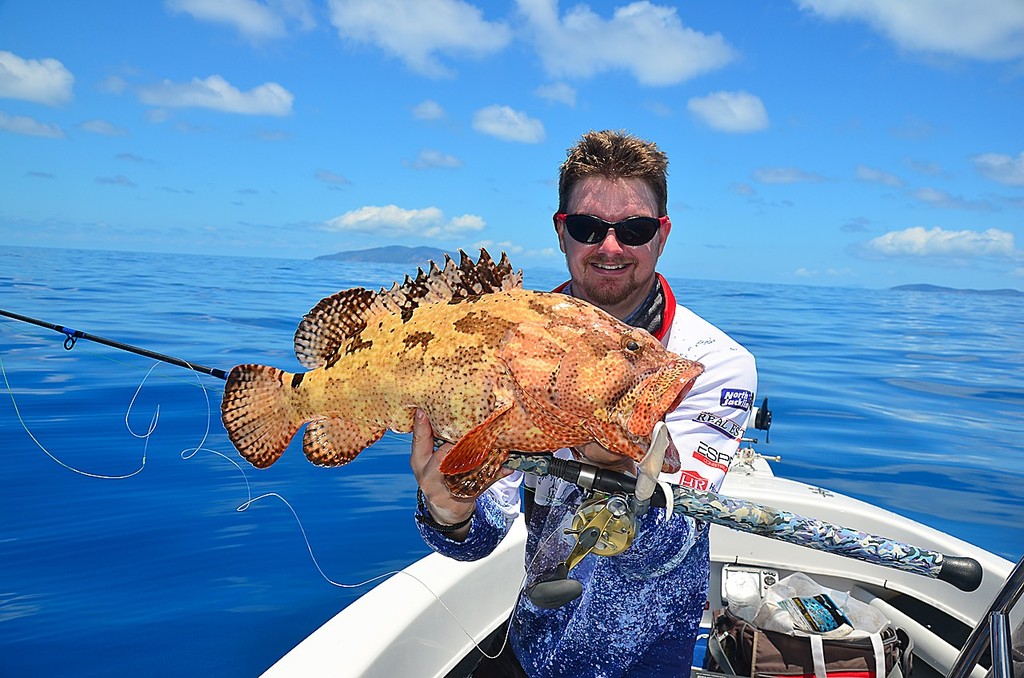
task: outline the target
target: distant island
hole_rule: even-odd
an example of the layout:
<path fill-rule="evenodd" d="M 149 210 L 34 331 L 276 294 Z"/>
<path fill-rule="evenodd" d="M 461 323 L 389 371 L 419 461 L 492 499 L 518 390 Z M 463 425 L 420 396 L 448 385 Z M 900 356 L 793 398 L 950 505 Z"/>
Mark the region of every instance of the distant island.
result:
<path fill-rule="evenodd" d="M 318 260 L 329 260 L 349 262 L 380 263 L 425 266 L 428 261 L 433 261 L 442 267 L 445 257 L 445 250 L 429 247 L 412 247 L 396 245 L 358 250 L 346 251 L 314 257 Z"/>
<path fill-rule="evenodd" d="M 931 292 L 969 294 L 1000 296 L 1024 296 L 1024 292 L 1014 289 L 1009 288 L 989 290 L 959 289 L 927 284 L 910 284 L 892 287 L 890 289 L 898 291 L 908 291 Z"/>

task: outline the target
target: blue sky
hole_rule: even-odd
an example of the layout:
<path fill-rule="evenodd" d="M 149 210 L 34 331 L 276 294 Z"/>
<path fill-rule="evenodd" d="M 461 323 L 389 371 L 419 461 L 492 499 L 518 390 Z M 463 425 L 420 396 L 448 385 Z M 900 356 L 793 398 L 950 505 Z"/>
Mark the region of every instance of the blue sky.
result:
<path fill-rule="evenodd" d="M 517 267 L 563 268 L 552 229 L 557 170 L 567 148 L 587 129 L 621 128 L 658 142 L 670 156 L 669 210 L 674 226 L 660 269 L 668 275 L 701 279 L 875 287 L 920 282 L 968 288 L 1024 288 L 1024 6 L 1020 0 L 837 0 L 565 3 L 554 0 L 189 0 L 96 2 L 5 0 L 0 9 L 0 244 L 303 258 L 336 251 L 397 244 L 506 250 Z"/>

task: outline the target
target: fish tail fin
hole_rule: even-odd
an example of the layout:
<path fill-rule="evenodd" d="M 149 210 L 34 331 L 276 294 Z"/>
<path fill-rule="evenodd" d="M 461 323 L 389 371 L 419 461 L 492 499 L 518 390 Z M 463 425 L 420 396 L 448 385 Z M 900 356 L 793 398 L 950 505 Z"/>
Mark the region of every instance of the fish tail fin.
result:
<path fill-rule="evenodd" d="M 233 445 L 245 459 L 258 468 L 265 468 L 277 461 L 304 420 L 290 404 L 285 383 L 297 376 L 269 366 L 248 364 L 235 366 L 228 374 L 221 406 L 222 422 Z"/>

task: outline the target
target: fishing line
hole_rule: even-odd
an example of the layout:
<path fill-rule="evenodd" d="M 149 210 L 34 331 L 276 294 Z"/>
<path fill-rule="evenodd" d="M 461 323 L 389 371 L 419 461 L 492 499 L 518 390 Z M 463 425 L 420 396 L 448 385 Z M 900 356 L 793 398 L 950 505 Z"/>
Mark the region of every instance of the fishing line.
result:
<path fill-rule="evenodd" d="M 148 433 L 142 436 L 131 433 L 137 437 L 144 438 L 143 452 L 140 467 L 130 473 L 119 475 L 111 475 L 95 473 L 76 468 L 66 463 L 50 452 L 47 448 L 32 432 L 22 415 L 7 375 L 5 366 L 0 353 L 0 368 L 6 389 L 11 400 L 16 416 L 21 426 L 29 437 L 43 453 L 60 466 L 79 475 L 96 479 L 111 480 L 118 480 L 130 478 L 141 472 L 146 467 L 149 439 L 149 435 L 155 429 L 159 414 L 159 407 L 154 414 Z"/>
<path fill-rule="evenodd" d="M 506 626 L 503 642 L 496 655 L 491 656 L 484 650 L 461 621 L 458 616 L 426 583 L 413 574 L 404 570 L 394 570 L 377 575 L 359 583 L 347 584 L 333 580 L 322 568 L 314 552 L 311 541 L 298 513 L 287 499 L 277 492 L 269 492 L 253 497 L 251 484 L 245 471 L 234 459 L 204 445 L 209 438 L 212 408 L 207 387 L 200 381 L 199 374 L 205 374 L 225 379 L 226 372 L 94 335 L 6 311 L 0 308 L 0 315 L 61 332 L 65 335 L 64 348 L 69 351 L 76 347 L 77 340 L 81 338 L 185 368 L 195 376 L 196 382 L 177 380 L 190 385 L 198 385 L 203 393 L 206 409 L 206 425 L 200 441 L 196 446 L 180 450 L 181 460 L 190 460 L 200 452 L 213 454 L 231 463 L 240 473 L 245 484 L 247 500 L 236 507 L 236 512 L 244 512 L 257 502 L 273 498 L 284 504 L 291 514 L 299 530 L 313 565 L 324 580 L 333 586 L 346 589 L 359 588 L 394 575 L 403 575 L 418 583 L 448 614 L 453 621 L 472 642 L 484 658 L 495 659 L 508 644 L 510 626 Z M 137 387 L 125 412 L 125 426 L 131 436 L 144 440 L 142 460 L 138 470 L 122 475 L 110 475 L 88 472 L 69 465 L 50 452 L 35 436 L 23 418 L 0 354 L 0 370 L 18 420 L 28 436 L 48 457 L 63 468 L 86 477 L 104 480 L 127 479 L 139 474 L 146 466 L 149 442 L 156 430 L 160 414 L 159 403 L 145 432 L 136 432 L 131 425 L 131 414 L 143 388 L 159 362 L 149 368 Z M 527 566 L 512 608 L 514 613 L 524 592 L 529 570 Z M 137 366 L 101 353 L 85 352 L 133 369 L 139 369 Z"/>

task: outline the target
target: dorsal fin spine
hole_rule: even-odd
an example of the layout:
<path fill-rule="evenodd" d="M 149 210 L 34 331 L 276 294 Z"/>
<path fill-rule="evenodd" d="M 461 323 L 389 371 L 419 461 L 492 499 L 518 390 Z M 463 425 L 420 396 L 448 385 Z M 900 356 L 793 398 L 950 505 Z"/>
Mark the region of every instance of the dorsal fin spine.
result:
<path fill-rule="evenodd" d="M 303 318 L 295 334 L 295 354 L 302 365 L 311 369 L 332 363 L 346 346 L 366 328 L 371 317 L 383 313 L 399 315 L 407 321 L 419 305 L 457 302 L 474 296 L 520 288 L 522 284 L 522 271 L 514 273 L 504 251 L 497 265 L 486 250 L 482 248 L 476 263 L 460 248 L 458 265 L 446 252 L 443 269 L 430 260 L 427 274 L 419 267 L 415 279 L 406 274 L 403 284 L 394 283 L 389 289 L 382 288 L 375 294 L 361 288 L 344 290 L 322 300 Z"/>

